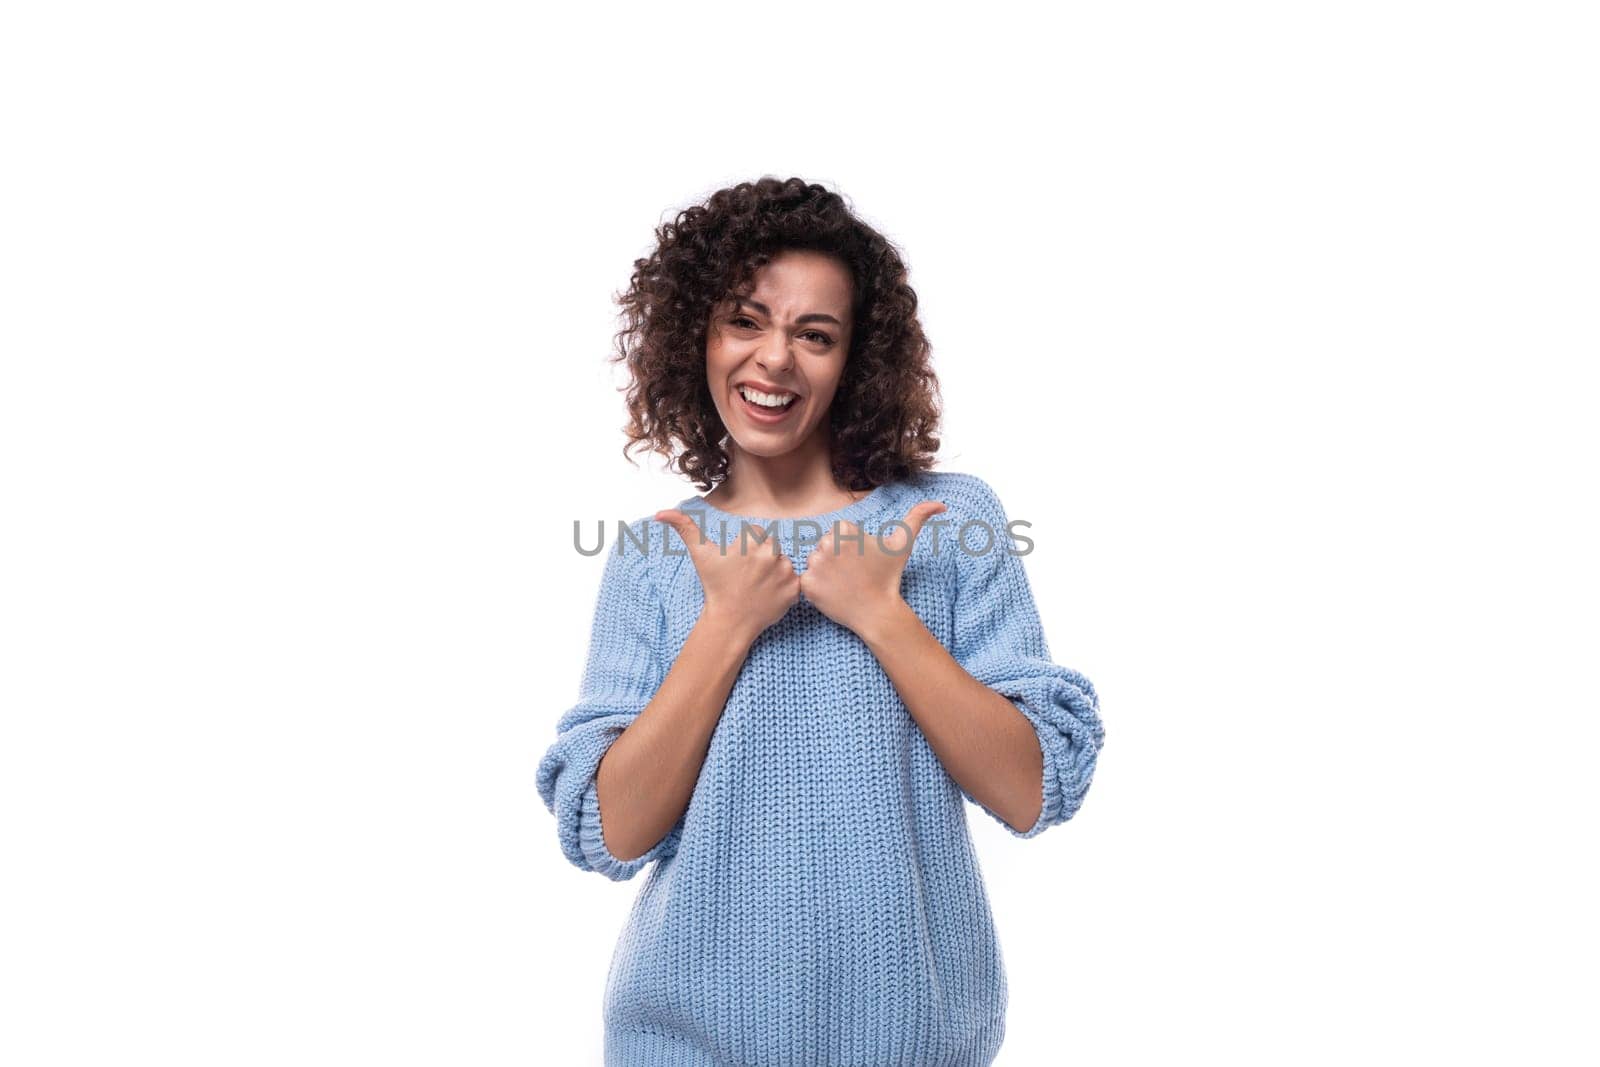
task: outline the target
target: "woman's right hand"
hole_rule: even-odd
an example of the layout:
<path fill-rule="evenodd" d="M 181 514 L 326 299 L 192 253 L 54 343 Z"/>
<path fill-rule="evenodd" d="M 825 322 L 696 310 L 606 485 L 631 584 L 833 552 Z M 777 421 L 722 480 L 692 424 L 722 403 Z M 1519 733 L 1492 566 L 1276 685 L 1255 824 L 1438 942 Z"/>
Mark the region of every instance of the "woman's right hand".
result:
<path fill-rule="evenodd" d="M 753 640 L 782 617 L 800 599 L 800 576 L 786 554 L 770 539 L 758 541 L 760 527 L 751 523 L 751 533 L 742 540 L 736 533 L 726 551 L 713 540 L 702 538 L 700 527 L 682 510 L 671 508 L 655 512 L 654 518 L 672 527 L 683 541 L 694 564 L 704 590 L 705 614 L 717 615 Z M 776 538 L 776 531 L 771 531 L 768 538 Z"/>

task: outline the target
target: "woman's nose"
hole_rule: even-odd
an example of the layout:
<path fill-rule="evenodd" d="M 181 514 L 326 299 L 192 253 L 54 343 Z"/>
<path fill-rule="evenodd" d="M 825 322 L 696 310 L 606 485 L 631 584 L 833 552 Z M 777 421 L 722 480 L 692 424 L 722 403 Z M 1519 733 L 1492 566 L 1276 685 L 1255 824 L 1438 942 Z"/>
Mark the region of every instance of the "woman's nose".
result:
<path fill-rule="evenodd" d="M 758 354 L 757 361 L 767 371 L 779 371 L 787 369 L 792 360 L 788 337 L 783 334 L 776 334 L 775 339 L 766 343 Z"/>

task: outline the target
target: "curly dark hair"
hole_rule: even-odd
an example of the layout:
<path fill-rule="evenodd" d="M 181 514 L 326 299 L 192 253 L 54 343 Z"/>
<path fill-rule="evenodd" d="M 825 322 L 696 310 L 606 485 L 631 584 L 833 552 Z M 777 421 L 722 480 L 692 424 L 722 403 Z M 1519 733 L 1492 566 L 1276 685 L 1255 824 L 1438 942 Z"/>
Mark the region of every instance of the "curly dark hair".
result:
<path fill-rule="evenodd" d="M 707 330 L 711 313 L 730 293 L 742 291 L 758 269 L 782 250 L 801 249 L 829 253 L 848 265 L 853 284 L 851 344 L 829 415 L 833 441 L 832 472 L 839 485 L 852 491 L 869 489 L 932 468 L 939 443 L 940 391 L 930 360 L 931 348 L 916 314 L 917 299 L 900 253 L 885 237 L 856 217 L 840 195 L 812 182 L 768 176 L 720 190 L 656 228 L 656 250 L 647 258 L 636 260 L 629 290 L 614 297 L 623 309 L 624 328 L 617 333 L 611 363 L 625 362 L 632 379 L 625 392 L 629 412 L 623 456 L 644 445 L 707 491 L 727 476 L 730 458 L 722 443 L 728 434 L 711 396 L 706 373 Z"/>

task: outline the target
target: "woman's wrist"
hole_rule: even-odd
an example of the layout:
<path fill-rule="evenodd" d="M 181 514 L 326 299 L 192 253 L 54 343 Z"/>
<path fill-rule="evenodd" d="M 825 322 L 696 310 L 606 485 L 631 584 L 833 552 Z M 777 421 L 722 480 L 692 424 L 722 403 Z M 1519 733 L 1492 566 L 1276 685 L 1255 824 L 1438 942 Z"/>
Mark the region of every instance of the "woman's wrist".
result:
<path fill-rule="evenodd" d="M 758 627 L 739 613 L 707 601 L 695 626 L 713 631 L 721 640 L 734 643 L 747 650 L 755 641 L 764 627 Z"/>
<path fill-rule="evenodd" d="M 874 650 L 904 631 L 904 627 L 910 623 L 920 621 L 903 597 L 897 595 L 863 612 L 858 622 L 853 628 L 862 641 Z"/>

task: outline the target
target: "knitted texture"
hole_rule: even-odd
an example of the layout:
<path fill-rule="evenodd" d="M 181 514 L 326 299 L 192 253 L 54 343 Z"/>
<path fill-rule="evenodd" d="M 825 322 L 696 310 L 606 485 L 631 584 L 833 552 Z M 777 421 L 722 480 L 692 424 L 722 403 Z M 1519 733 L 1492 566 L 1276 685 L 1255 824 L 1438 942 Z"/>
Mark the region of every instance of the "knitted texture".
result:
<path fill-rule="evenodd" d="M 946 772 L 875 657 L 858 637 L 802 599 L 752 645 L 718 721 L 689 806 L 675 826 L 644 855 L 624 862 L 606 850 L 594 778 L 602 755 L 651 700 L 701 613 L 705 593 L 682 539 L 666 525 L 645 517 L 628 524 L 607 554 L 578 701 L 556 723 L 557 737 L 537 769 L 537 790 L 556 820 L 560 848 L 576 867 L 622 881 L 651 865 L 612 954 L 604 995 L 605 1063 L 630 1067 L 979 1067 L 992 1062 L 1003 1039 L 1008 998 L 1006 973 L 962 801 L 975 801 Z M 1042 807 L 1035 825 L 1020 832 L 978 804 L 1015 837 L 1030 838 L 1074 815 L 1085 797 L 1104 738 L 1095 689 L 1084 675 L 1052 662 L 1020 555 L 1011 555 L 1006 513 L 990 486 L 970 473 L 928 472 L 879 487 L 847 507 L 808 519 L 750 519 L 774 527 L 780 548 L 802 573 L 817 536 L 842 519 L 873 535 L 925 498 L 948 505 L 923 528 L 904 570 L 901 595 L 930 630 L 973 677 L 1009 698 L 1034 726 L 1043 752 Z M 709 539 L 738 550 L 741 520 L 690 496 L 677 506 L 699 520 Z"/>

